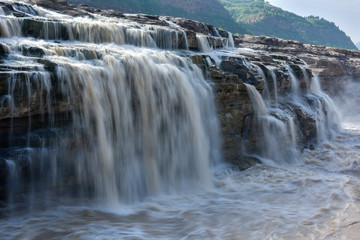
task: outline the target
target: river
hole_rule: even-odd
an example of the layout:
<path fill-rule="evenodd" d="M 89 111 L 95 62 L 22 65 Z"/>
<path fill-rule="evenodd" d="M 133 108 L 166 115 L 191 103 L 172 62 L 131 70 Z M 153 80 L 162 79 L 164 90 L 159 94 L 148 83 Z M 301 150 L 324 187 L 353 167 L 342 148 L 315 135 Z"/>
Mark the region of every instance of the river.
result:
<path fill-rule="evenodd" d="M 124 205 L 116 209 L 82 206 L 74 206 L 74 200 L 49 200 L 47 205 L 35 206 L 27 214 L 13 213 L 11 217 L 0 220 L 0 229 L 3 239 L 357 239 L 360 229 L 360 180 L 359 176 L 360 146 L 360 126 L 349 124 L 332 140 L 322 144 L 312 151 L 305 151 L 296 165 L 277 166 L 265 165 L 258 165 L 243 172 L 233 171 L 228 167 L 220 165 L 214 170 L 213 179 L 214 186 L 206 189 L 195 189 L 189 192 L 153 197 L 133 205 Z"/>
<path fill-rule="evenodd" d="M 339 98 L 336 103 L 343 106 L 342 129 L 337 129 L 338 119 L 333 101 L 322 91 L 316 75 L 310 79 L 303 62 L 299 63 L 305 87 L 301 88 L 300 81 L 287 61 L 280 61 L 276 67 L 288 72 L 291 84 L 288 92 L 278 95 L 274 66 L 268 69 L 273 77 L 267 79 L 261 67 L 246 60 L 243 64 L 255 71 L 258 81 L 274 82 L 272 92 L 266 86 L 262 97 L 257 88 L 249 84 L 245 85 L 253 105 L 257 143 L 257 157 L 263 162 L 244 171 L 238 171 L 221 159 L 219 126 L 211 83 L 191 60 L 184 31 L 138 24 L 116 19 L 93 15 L 94 20 L 65 16 L 37 7 L 25 7 L 20 4 L 19 9 L 27 16 L 20 19 L 1 13 L 1 42 L 5 57 L 0 63 L 7 80 L 8 90 L 1 98 L 1 110 L 9 115 L 11 122 L 10 141 L 0 151 L 9 171 L 6 204 L 0 208 L 0 239 L 11 239 L 230 239 L 253 240 L 266 239 L 359 239 L 360 231 L 360 131 L 359 118 L 355 98 Z M 316 128 L 316 149 L 300 151 L 298 144 L 300 123 L 295 121 L 294 108 L 314 117 Z M 25 133 L 20 138 L 13 134 L 13 120 L 17 117 L 26 119 Z M 37 38 L 24 36 L 23 30 L 33 24 L 38 24 L 40 29 Z M 211 52 L 215 64 L 224 60 L 215 52 Z M 343 96 L 356 96 L 353 84 Z M 35 116 L 41 117 L 43 126 L 37 127 Z M 204 52 L 213 50 L 210 45 L 200 47 Z M 197 36 L 200 44 L 209 40 L 203 36 Z M 230 34 L 224 46 L 232 47 Z M 22 176 L 24 162 L 29 165 Z M 160 49 L 184 49 L 179 52 Z M 230 52 L 239 51 L 228 47 Z"/>

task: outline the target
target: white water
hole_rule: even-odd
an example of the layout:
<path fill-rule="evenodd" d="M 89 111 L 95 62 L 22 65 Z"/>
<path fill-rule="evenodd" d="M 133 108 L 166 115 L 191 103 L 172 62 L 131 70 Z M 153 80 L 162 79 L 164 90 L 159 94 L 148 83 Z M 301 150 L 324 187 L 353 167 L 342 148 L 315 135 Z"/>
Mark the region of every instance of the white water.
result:
<path fill-rule="evenodd" d="M 208 37 L 206 35 L 202 35 L 198 34 L 197 36 L 196 34 L 197 41 L 198 39 L 199 48 L 201 52 L 211 52 L 213 49 L 214 48 L 210 45 Z"/>
<path fill-rule="evenodd" d="M 243 172 L 232 171 L 229 167 L 217 164 L 219 160 L 217 123 L 211 89 L 198 68 L 176 53 L 107 43 L 113 36 L 103 38 L 95 33 L 109 26 L 98 22 L 82 25 L 71 24 L 65 21 L 67 26 L 81 26 L 78 31 L 89 30 L 90 35 L 74 37 L 69 40 L 87 41 L 91 43 L 63 41 L 57 43 L 27 38 L 0 39 L 8 45 L 9 58 L 3 65 L 25 66 L 29 68 L 25 83 L 16 82 L 16 78 L 12 78 L 8 93 L 1 103 L 10 107 L 14 113 L 21 107 L 16 105 L 13 87 L 21 86 L 28 98 L 37 90 L 42 89 L 41 115 L 45 117 L 53 112 L 51 105 L 49 77 L 35 58 L 20 55 L 21 46 L 41 47 L 45 54 L 44 58 L 57 64 L 56 73 L 59 87 L 66 101 L 80 105 L 69 118 L 75 123 L 63 131 L 51 130 L 57 135 L 51 149 L 42 141 L 40 147 L 13 150 L 24 159 L 36 156 L 46 164 L 39 166 L 50 167 L 41 171 L 44 183 L 25 185 L 30 193 L 8 207 L 0 211 L 0 227 L 1 239 L 315 239 L 357 239 L 360 233 L 359 218 L 360 200 L 358 170 L 360 155 L 360 128 L 354 124 L 332 140 L 319 145 L 315 151 L 307 151 L 299 158 L 296 146 L 296 124 L 293 117 L 284 110 L 275 108 L 263 100 L 259 92 L 251 85 L 247 85 L 250 97 L 255 106 L 255 116 L 263 138 L 258 144 L 265 164 L 256 166 Z M 143 26 L 138 30 L 126 25 L 128 40 L 124 41 L 119 36 L 118 43 L 130 43 L 137 46 L 174 48 L 173 39 L 152 37 L 150 28 Z M 75 169 L 77 180 L 82 184 L 74 190 L 81 195 L 73 198 L 70 194 L 51 195 L 46 192 L 62 177 L 61 165 L 65 163 Z M 317 107 L 312 108 L 300 100 L 294 101 L 306 111 L 332 111 L 333 103 L 321 91 L 316 77 L 312 81 L 311 94 L 320 96 L 324 101 L 317 100 Z M 320 140 L 328 140 L 328 128 L 332 128 L 336 111 L 332 114 L 319 114 L 318 125 Z M 18 172 L 15 161 L 7 159 L 15 189 Z M 120 23 L 114 23 L 108 31 L 118 34 Z M 293 75 L 291 79 L 296 85 L 298 80 Z M 298 91 L 293 89 L 294 95 L 301 95 Z M 35 133 L 35 137 L 42 137 L 41 133 Z M 169 37 L 178 34 L 171 31 Z"/>
<path fill-rule="evenodd" d="M 262 69 L 256 65 L 252 65 L 256 70 L 261 80 L 265 81 L 263 92 L 263 97 L 253 85 L 245 84 L 251 101 L 253 105 L 254 113 L 253 117 L 245 121 L 246 126 L 245 131 L 250 139 L 255 138 L 257 146 L 255 152 L 250 143 L 245 145 L 245 152 L 259 157 L 269 164 L 281 164 L 296 163 L 300 154 L 300 143 L 297 137 L 302 137 L 300 132 L 302 123 L 297 122 L 297 118 L 301 118 L 296 111 L 302 112 L 302 115 L 313 116 L 315 121 L 315 139 L 309 144 L 314 144 L 323 142 L 333 137 L 338 129 L 339 120 L 338 111 L 334 103 L 328 95 L 322 92 L 318 77 L 315 75 L 310 81 L 307 73 L 303 67 L 300 67 L 305 82 L 309 82 L 310 87 L 305 89 L 300 89 L 300 80 L 296 77 L 295 73 L 288 64 L 284 64 L 289 75 L 290 93 L 283 93 L 278 100 L 276 77 L 274 69 L 267 69 L 270 73 L 272 79 L 268 79 Z M 272 81 L 273 89 L 276 94 L 271 95 L 268 81 Z M 278 103 L 288 105 L 289 107 L 298 110 L 290 110 L 278 105 Z"/>
<path fill-rule="evenodd" d="M 148 199 L 142 203 L 130 206 L 123 206 L 109 211 L 97 208 L 67 206 L 66 200 L 61 201 L 62 207 L 35 209 L 32 214 L 0 220 L 2 239 L 148 239 L 275 239 L 333 239 L 357 239 L 360 229 L 359 223 L 360 217 L 359 167 L 360 153 L 360 127 L 355 127 L 345 131 L 332 141 L 319 146 L 316 151 L 306 151 L 303 157 L 303 165 L 281 168 L 260 165 L 243 172 L 237 172 L 218 170 L 214 178 L 215 187 L 210 190 Z M 53 204 L 58 205 L 60 201 L 54 200 Z"/>
<path fill-rule="evenodd" d="M 257 154 L 266 161 L 270 160 L 272 164 L 274 162 L 280 165 L 286 163 L 296 161 L 296 146 L 297 146 L 295 130 L 295 126 L 292 118 L 286 115 L 283 118 L 289 118 L 287 122 L 282 121 L 276 117 L 270 114 L 265 103 L 262 97 L 254 86 L 246 84 L 247 90 L 250 98 L 253 104 L 254 112 L 254 126 L 250 130 L 256 133 Z M 285 113 L 280 110 L 276 110 L 277 114 L 281 115 Z"/>
<path fill-rule="evenodd" d="M 89 188 L 94 188 L 96 198 L 105 205 L 114 207 L 122 201 L 132 201 L 141 199 L 149 195 L 188 189 L 189 185 L 205 187 L 211 185 L 210 176 L 210 168 L 218 161 L 219 153 L 217 144 L 218 134 L 217 124 L 211 89 L 204 79 L 200 70 L 186 59 L 179 57 L 172 53 L 152 50 L 127 47 L 123 48 L 116 45 L 62 44 L 28 40 L 7 40 L 8 45 L 12 48 L 11 53 L 14 57 L 18 56 L 16 50 L 23 44 L 29 47 L 41 47 L 48 53 L 44 58 L 57 64 L 56 76 L 62 93 L 70 104 L 80 104 L 80 111 L 73 111 L 72 117 L 73 125 L 70 133 L 71 143 L 62 142 L 55 147 L 56 158 L 63 159 L 73 158 L 77 177 L 82 186 L 79 190 L 84 191 Z M 30 73 L 29 81 L 40 82 L 45 86 L 49 85 L 47 76 L 43 76 L 39 73 L 40 78 L 36 78 Z M 9 95 L 10 99 L 15 98 L 14 89 L 16 84 L 22 84 L 15 81 L 10 86 Z M 87 49 L 92 49 L 92 54 L 87 54 L 96 59 L 86 60 L 85 54 Z M 31 64 L 31 58 L 18 59 L 21 64 Z M 77 152 L 68 151 L 68 144 L 76 145 Z M 28 83 L 25 87 L 29 98 L 33 90 Z M 50 88 L 46 87 L 45 92 L 49 96 Z M 11 111 L 16 112 L 16 104 Z M 57 171 L 57 162 L 53 171 Z M 4 66 L 11 63 L 5 61 Z M 49 98 L 46 102 L 51 105 Z M 40 85 L 34 89 L 39 89 Z"/>
<path fill-rule="evenodd" d="M 291 87 L 291 91 L 294 97 L 297 98 L 299 97 L 301 93 L 300 92 L 300 88 L 298 80 L 293 71 L 289 65 L 286 65 L 286 69 L 288 70 L 290 77 Z"/>
<path fill-rule="evenodd" d="M 275 105 L 277 105 L 278 101 L 278 90 L 276 78 L 276 74 L 275 69 L 270 69 L 271 73 L 272 81 L 274 100 Z"/>

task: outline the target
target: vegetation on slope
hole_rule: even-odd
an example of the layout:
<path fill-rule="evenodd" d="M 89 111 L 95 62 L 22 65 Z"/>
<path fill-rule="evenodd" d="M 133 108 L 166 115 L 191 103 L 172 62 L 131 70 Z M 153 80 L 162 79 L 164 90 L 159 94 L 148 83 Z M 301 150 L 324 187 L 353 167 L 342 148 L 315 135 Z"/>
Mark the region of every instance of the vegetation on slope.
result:
<path fill-rule="evenodd" d="M 236 22 L 244 23 L 247 28 L 256 35 L 264 35 L 299 41 L 305 43 L 343 48 L 348 49 L 356 49 L 356 47 L 349 37 L 333 23 L 321 18 L 312 16 L 304 18 L 290 12 L 285 11 L 280 8 L 274 6 L 263 0 L 219 0 L 229 12 Z"/>
<path fill-rule="evenodd" d="M 104 9 L 113 9 L 125 13 L 141 13 L 157 15 L 164 15 L 178 17 L 182 17 L 199 21 L 223 28 L 234 33 L 245 34 L 252 34 L 243 25 L 242 23 L 236 23 L 227 11 L 218 0 L 140 0 L 68 0 L 68 2 L 80 4 L 81 3 L 91 6 Z"/>

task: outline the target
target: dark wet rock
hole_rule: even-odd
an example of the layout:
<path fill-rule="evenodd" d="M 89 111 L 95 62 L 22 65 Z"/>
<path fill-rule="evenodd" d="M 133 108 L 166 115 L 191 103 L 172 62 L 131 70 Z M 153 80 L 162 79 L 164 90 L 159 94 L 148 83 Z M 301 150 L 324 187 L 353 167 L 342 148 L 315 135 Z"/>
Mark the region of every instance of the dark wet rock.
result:
<path fill-rule="evenodd" d="M 49 9 L 50 9 L 66 14 L 74 16 L 90 16 L 87 11 L 83 11 L 83 9 L 74 7 L 75 6 L 70 5 L 65 1 L 67 0 L 30 0 L 31 3 L 36 4 L 39 6 Z"/>
<path fill-rule="evenodd" d="M 231 162 L 231 163 L 236 169 L 243 170 L 247 169 L 257 164 L 261 164 L 262 163 L 261 160 L 255 157 L 246 156 L 242 156 L 242 157 L 236 160 Z"/>
<path fill-rule="evenodd" d="M 128 20 L 136 22 L 142 24 L 154 25 L 161 26 L 167 26 L 169 25 L 165 22 L 159 19 L 159 16 L 150 15 L 142 14 L 128 14 L 123 16 Z M 106 12 L 105 15 L 107 15 L 110 13 Z M 114 13 L 109 15 L 113 15 L 114 17 Z"/>
<path fill-rule="evenodd" d="M 5 159 L 1 159 L 0 157 L 0 203 L 8 198 L 7 197 L 7 187 L 6 189 L 8 174 L 8 167 Z M 1 204 L 0 207 L 1 209 Z"/>
<path fill-rule="evenodd" d="M 246 60 L 242 58 L 230 58 L 229 60 L 223 61 L 222 61 L 220 66 L 222 70 L 227 71 L 225 72 L 230 72 L 237 75 L 239 78 L 245 80 L 249 78 L 250 76 L 249 70 L 245 63 Z"/>
<path fill-rule="evenodd" d="M 51 73 L 53 73 L 55 70 L 57 66 L 55 63 L 49 60 L 45 59 L 39 59 L 38 62 L 43 64 L 45 69 Z"/>
<path fill-rule="evenodd" d="M 68 30 L 66 26 L 55 21 L 54 20 L 53 24 L 44 21 L 40 19 L 36 19 L 26 18 L 23 20 L 22 29 L 22 33 L 26 36 L 28 36 L 36 38 L 45 38 L 43 29 L 47 29 L 47 36 L 45 36 L 49 39 L 56 39 L 69 40 L 69 35 Z"/>
<path fill-rule="evenodd" d="M 180 26 L 185 29 L 195 32 L 200 33 L 207 35 L 209 35 L 210 31 L 209 30 L 208 25 L 205 24 L 200 22 L 182 18 L 176 18 L 168 17 L 167 20 L 172 22 Z"/>
<path fill-rule="evenodd" d="M 0 57 L 1 57 L 9 53 L 10 53 L 9 47 L 4 43 L 1 43 L 0 41 Z"/>
<path fill-rule="evenodd" d="M 303 136 L 303 143 L 305 146 L 309 146 L 309 144 L 313 144 L 317 135 L 316 116 L 310 114 L 300 107 L 296 105 L 294 109 L 297 116 L 297 118 L 300 124 L 300 129 Z"/>
<path fill-rule="evenodd" d="M 23 46 L 22 49 L 22 54 L 25 56 L 39 57 L 43 57 L 45 54 L 44 50 L 40 48 L 36 47 Z"/>
<path fill-rule="evenodd" d="M 192 31 L 186 31 L 187 36 L 188 40 L 188 46 L 190 50 L 197 51 L 199 50 L 199 45 L 198 41 L 196 37 L 196 33 Z"/>
<path fill-rule="evenodd" d="M 244 121 L 247 115 L 253 114 L 253 108 L 245 86 L 242 80 L 236 74 L 226 71 L 221 70 L 214 65 L 214 61 L 208 56 L 205 54 L 203 55 L 196 55 L 192 57 L 194 63 L 198 64 L 208 76 L 215 84 L 214 89 L 217 105 L 218 113 L 223 140 L 222 144 L 224 157 L 228 161 L 237 161 L 243 154 L 243 147 L 242 130 L 244 125 Z"/>

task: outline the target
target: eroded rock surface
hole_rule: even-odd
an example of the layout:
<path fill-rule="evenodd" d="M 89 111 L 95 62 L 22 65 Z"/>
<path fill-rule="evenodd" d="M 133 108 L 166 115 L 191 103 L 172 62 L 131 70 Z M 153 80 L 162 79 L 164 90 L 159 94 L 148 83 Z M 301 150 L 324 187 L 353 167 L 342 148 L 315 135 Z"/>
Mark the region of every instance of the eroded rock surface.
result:
<path fill-rule="evenodd" d="M 360 52 L 358 51 L 341 49 L 307 44 L 300 43 L 300 42 L 275 38 L 244 35 L 235 36 L 235 42 L 237 47 L 248 48 L 261 51 L 265 51 L 274 56 L 280 54 L 293 55 L 305 61 L 308 65 L 320 78 L 323 88 L 332 95 L 340 95 L 343 88 L 343 81 L 348 80 L 353 80 L 358 81 L 360 78 Z"/>

